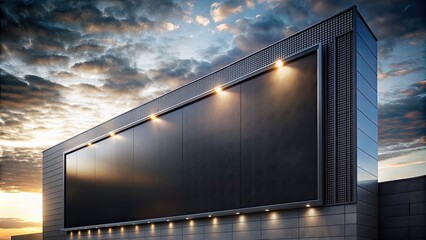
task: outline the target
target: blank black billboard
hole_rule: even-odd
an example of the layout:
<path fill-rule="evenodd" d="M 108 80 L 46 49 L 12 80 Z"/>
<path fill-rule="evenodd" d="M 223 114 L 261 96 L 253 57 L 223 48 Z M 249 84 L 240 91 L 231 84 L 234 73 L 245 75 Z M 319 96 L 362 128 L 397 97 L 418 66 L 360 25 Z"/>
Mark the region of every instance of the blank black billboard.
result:
<path fill-rule="evenodd" d="M 226 89 L 222 92 L 212 94 L 138 125 L 65 155 L 65 228 L 185 215 L 280 204 L 318 200 L 320 194 L 318 188 L 319 174 L 319 110 L 317 52 L 315 51 L 288 62 L 283 68 L 272 67 Z"/>

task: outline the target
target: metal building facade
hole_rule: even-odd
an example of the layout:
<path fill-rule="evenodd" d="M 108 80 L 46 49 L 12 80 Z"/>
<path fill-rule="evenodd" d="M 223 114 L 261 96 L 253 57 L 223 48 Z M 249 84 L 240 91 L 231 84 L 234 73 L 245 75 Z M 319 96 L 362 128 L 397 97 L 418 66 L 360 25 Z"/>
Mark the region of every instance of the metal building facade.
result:
<path fill-rule="evenodd" d="M 339 239 L 377 239 L 378 225 L 377 144 L 377 41 L 357 11 L 355 6 L 267 47 L 221 69 L 106 122 L 78 135 L 43 152 L 43 239 L 50 239 L 226 239 L 282 239 L 323 238 L 335 237 Z M 322 100 L 322 158 L 321 179 L 323 204 L 318 207 L 285 209 L 271 212 L 258 212 L 241 215 L 231 215 L 214 218 L 198 218 L 191 221 L 181 220 L 151 224 L 144 224 L 64 231 L 64 152 L 102 138 L 111 132 L 123 129 L 149 118 L 152 113 L 160 114 L 187 103 L 210 92 L 217 86 L 225 86 L 273 64 L 277 59 L 288 59 L 304 50 L 319 46 L 321 58 Z"/>

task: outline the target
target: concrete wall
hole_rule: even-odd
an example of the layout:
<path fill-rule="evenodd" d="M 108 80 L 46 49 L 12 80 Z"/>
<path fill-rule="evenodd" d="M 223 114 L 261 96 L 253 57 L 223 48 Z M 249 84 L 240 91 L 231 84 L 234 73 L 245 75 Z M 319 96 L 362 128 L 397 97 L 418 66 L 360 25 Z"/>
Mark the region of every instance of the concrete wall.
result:
<path fill-rule="evenodd" d="M 426 175 L 424 176 L 401 180 L 385 182 L 379 184 L 380 202 L 380 208 L 379 212 L 380 216 L 380 239 L 426 239 Z"/>

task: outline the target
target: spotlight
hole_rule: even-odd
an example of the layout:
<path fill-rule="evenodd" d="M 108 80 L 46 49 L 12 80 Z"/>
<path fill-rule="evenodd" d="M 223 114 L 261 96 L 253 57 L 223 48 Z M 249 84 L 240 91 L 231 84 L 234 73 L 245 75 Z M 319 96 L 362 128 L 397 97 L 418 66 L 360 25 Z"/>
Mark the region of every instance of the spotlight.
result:
<path fill-rule="evenodd" d="M 277 60 L 275 64 L 276 67 L 279 68 L 283 66 L 284 64 L 285 63 L 281 60 Z"/>
<path fill-rule="evenodd" d="M 266 212 L 270 211 L 268 210 L 270 209 L 265 209 Z"/>
<path fill-rule="evenodd" d="M 91 143 L 86 144 L 89 146 L 90 146 L 93 144 Z"/>
<path fill-rule="evenodd" d="M 186 219 L 187 220 L 189 220 L 188 216 Z"/>
<path fill-rule="evenodd" d="M 216 87 L 215 90 L 216 93 L 220 93 L 224 90 L 220 87 Z"/>
<path fill-rule="evenodd" d="M 213 217 L 211 216 L 213 215 L 208 215 L 209 218 Z"/>
<path fill-rule="evenodd" d="M 310 204 L 306 204 L 307 209 L 308 208 L 312 206 Z"/>
<path fill-rule="evenodd" d="M 112 137 L 116 135 L 114 134 L 116 133 L 112 132 L 108 135 Z"/>
<path fill-rule="evenodd" d="M 238 215 L 241 213 L 239 212 L 235 213 Z"/>
<path fill-rule="evenodd" d="M 156 115 L 152 114 L 150 116 L 151 121 L 152 120 L 153 120 L 157 119 Z"/>

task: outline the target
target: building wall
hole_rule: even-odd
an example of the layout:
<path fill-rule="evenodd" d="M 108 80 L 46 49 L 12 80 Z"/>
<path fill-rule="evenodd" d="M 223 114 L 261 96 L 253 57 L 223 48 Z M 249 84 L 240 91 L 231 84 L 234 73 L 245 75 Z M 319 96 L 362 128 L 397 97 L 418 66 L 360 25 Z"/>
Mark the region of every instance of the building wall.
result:
<path fill-rule="evenodd" d="M 426 239 L 426 175 L 424 176 L 401 180 L 385 182 L 379 184 L 380 202 L 380 208 L 379 212 L 380 216 L 380 239 Z"/>
<path fill-rule="evenodd" d="M 354 204 L 344 205 L 316 208 L 308 208 L 247 214 L 219 217 L 180 221 L 149 224 L 93 230 L 83 230 L 70 232 L 67 239 L 157 239 L 214 240 L 245 240 L 270 239 L 356 239 L 356 209 Z"/>
<path fill-rule="evenodd" d="M 356 18 L 356 33 L 354 37 L 356 43 L 355 60 L 355 66 L 356 85 L 354 93 L 356 94 L 356 147 L 357 165 L 356 169 L 357 177 L 357 210 L 358 236 L 367 239 L 378 239 L 378 139 L 378 114 L 377 91 L 377 41 L 371 33 L 361 16 L 357 13 Z"/>
<path fill-rule="evenodd" d="M 355 96 L 362 96 L 355 92 L 356 85 L 356 72 L 363 72 L 355 61 L 356 49 L 355 40 L 359 30 L 355 26 L 357 15 L 356 8 L 351 8 L 308 28 L 202 78 L 121 115 L 44 151 L 43 156 L 43 239 L 66 239 L 67 233 L 62 231 L 64 218 L 63 199 L 64 194 L 63 177 L 63 152 L 93 140 L 131 123 L 145 119 L 152 113 L 157 113 L 172 106 L 183 104 L 187 100 L 209 91 L 218 85 L 223 85 L 273 63 L 278 59 L 284 59 L 312 46 L 321 45 L 323 57 L 324 118 L 323 145 L 324 154 L 323 171 L 324 201 L 326 207 L 282 211 L 283 216 L 293 216 L 293 227 L 286 217 L 275 220 L 277 228 L 268 229 L 268 212 L 247 215 L 247 219 L 257 219 L 250 230 L 255 238 L 270 239 L 334 237 L 338 239 L 354 237 L 365 230 L 358 224 L 367 214 L 357 214 L 357 208 L 365 212 L 371 208 L 373 213 L 377 210 L 377 195 L 367 186 L 361 175 L 356 176 L 360 171 L 363 159 L 360 158 L 359 150 L 369 150 L 361 146 L 364 142 L 355 140 L 361 136 L 356 118 L 359 104 Z M 194 239 L 248 239 L 243 237 L 238 238 L 238 226 L 239 216 L 223 217 L 224 222 L 228 221 L 220 231 L 228 231 L 227 238 L 221 238 L 225 235 L 207 234 L 205 238 L 194 236 Z M 212 232 L 215 224 L 206 219 L 198 220 L 202 226 L 197 231 Z M 185 221 L 175 223 L 178 234 L 164 239 L 185 238 L 184 229 Z M 133 231 L 128 227 L 121 229 L 111 229 L 111 234 L 128 236 Z M 158 224 L 159 234 L 167 234 L 168 223 Z M 377 170 L 364 167 L 369 174 L 377 178 Z M 305 218 L 306 211 L 314 215 Z M 143 230 L 148 226 L 138 226 Z M 141 231 L 147 235 L 150 231 Z M 372 164 L 373 160 L 365 162 Z M 110 239 L 110 235 L 103 238 Z"/>

